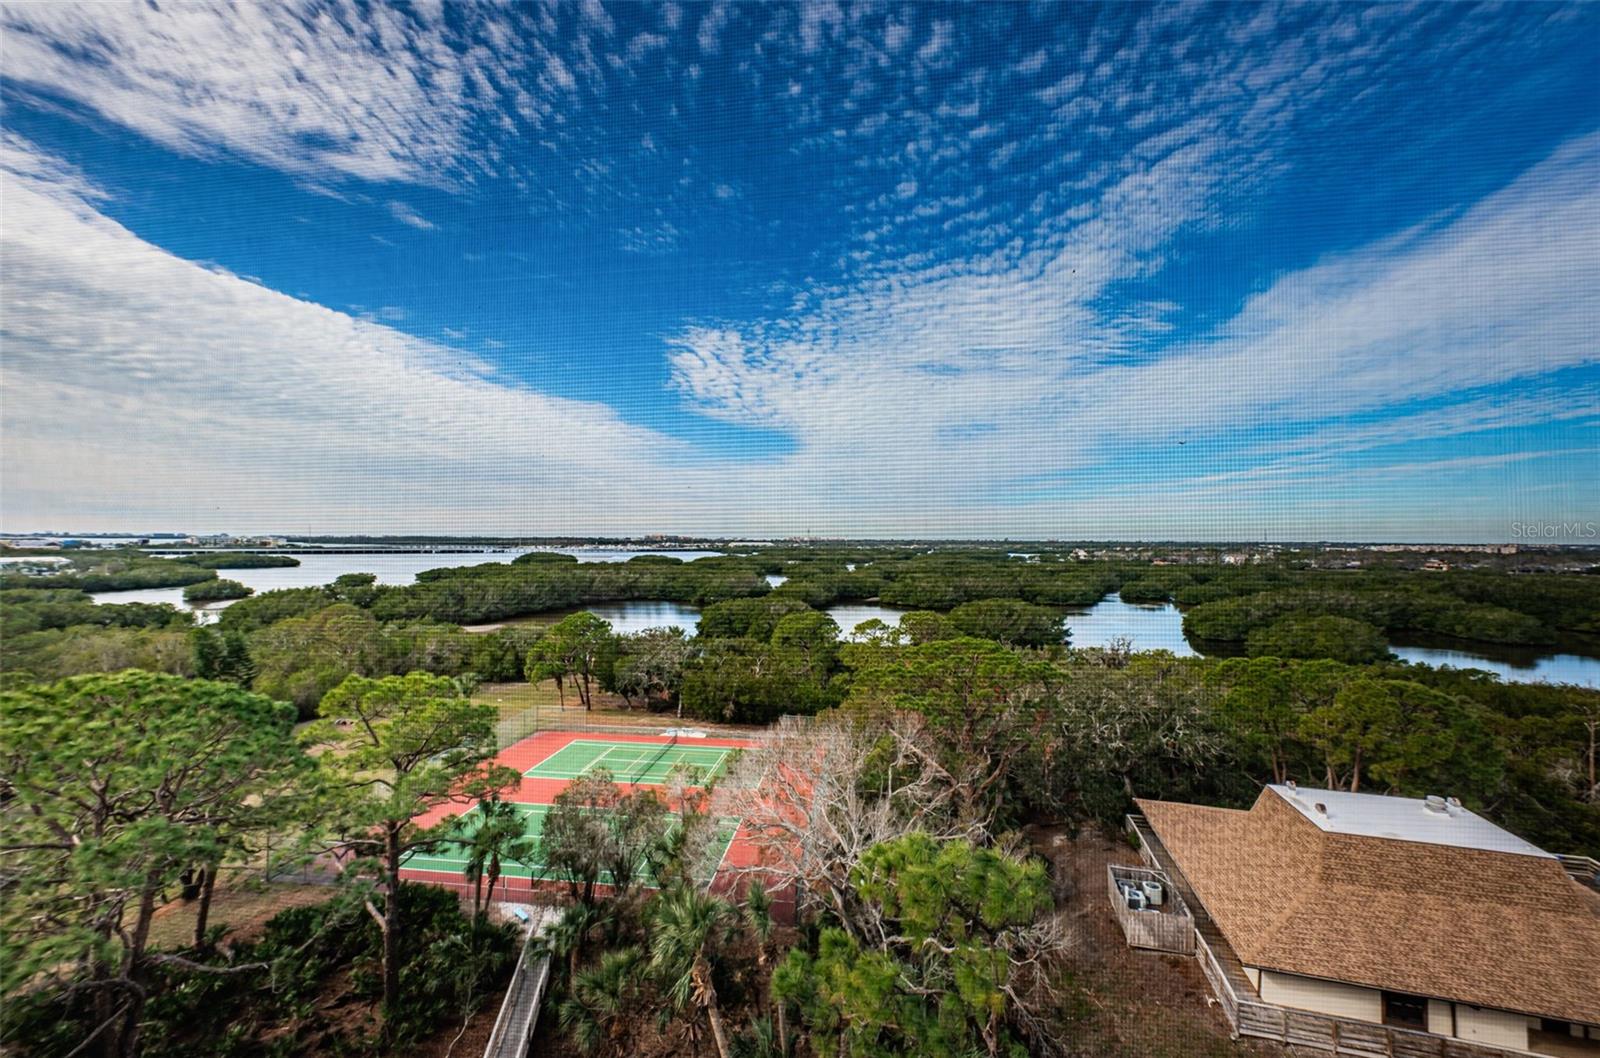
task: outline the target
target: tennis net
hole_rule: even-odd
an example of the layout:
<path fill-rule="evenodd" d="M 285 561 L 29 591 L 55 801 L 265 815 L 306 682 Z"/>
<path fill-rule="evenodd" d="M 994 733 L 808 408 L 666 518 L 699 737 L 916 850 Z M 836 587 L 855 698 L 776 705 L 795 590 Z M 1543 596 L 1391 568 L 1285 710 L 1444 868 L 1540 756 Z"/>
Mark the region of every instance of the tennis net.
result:
<path fill-rule="evenodd" d="M 674 733 L 667 744 L 662 746 L 659 752 L 655 754 L 646 761 L 644 765 L 633 777 L 630 781 L 636 784 L 642 782 L 655 766 L 677 745 L 678 736 Z"/>

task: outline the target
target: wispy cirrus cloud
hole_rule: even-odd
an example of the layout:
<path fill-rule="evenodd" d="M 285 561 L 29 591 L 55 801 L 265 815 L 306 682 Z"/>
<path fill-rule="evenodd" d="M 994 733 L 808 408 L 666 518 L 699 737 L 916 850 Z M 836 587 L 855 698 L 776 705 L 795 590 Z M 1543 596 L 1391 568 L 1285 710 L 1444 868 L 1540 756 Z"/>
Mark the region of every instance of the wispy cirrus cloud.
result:
<path fill-rule="evenodd" d="M 296 174 L 324 178 L 331 173 L 370 180 L 436 183 L 459 171 L 458 158 L 471 155 L 468 136 L 479 85 L 467 66 L 467 54 L 438 40 L 443 21 L 434 22 L 424 7 L 358 9 L 341 5 L 249 5 L 227 9 L 210 5 L 84 4 L 8 4 L 0 13 L 5 32 L 5 76 L 16 84 L 71 99 L 104 117 L 176 150 L 204 156 L 228 152 Z"/>
<path fill-rule="evenodd" d="M 1361 510 L 1315 504 L 1312 487 L 1568 464 L 1582 446 L 1529 431 L 1593 423 L 1600 274 L 1595 136 L 1581 136 L 1523 173 L 1439 193 L 1426 220 L 1364 226 L 1292 212 L 1332 152 L 1427 150 L 1473 115 L 1439 120 L 1440 76 L 1450 96 L 1519 106 L 1488 71 L 1510 54 L 1530 70 L 1582 11 L 1374 7 L 956 7 L 810 4 L 383 8 L 335 2 L 265 8 L 21 5 L 0 8 L 7 98 L 97 129 L 107 123 L 237 175 L 262 166 L 324 191 L 330 235 L 359 222 L 362 251 L 392 250 L 365 289 L 289 297 L 244 277 L 291 272 L 241 233 L 235 275 L 163 251 L 159 234 L 181 227 L 106 196 L 82 170 L 11 135 L 7 140 L 7 366 L 7 490 L 41 512 L 60 511 L 51 482 L 113 510 L 151 503 L 169 479 L 176 511 L 200 511 L 214 494 L 265 511 L 333 508 L 346 527 L 406 526 L 407 510 L 482 529 L 600 527 L 598 510 L 633 528 L 736 531 L 1148 533 L 1289 509 L 1332 520 Z M 549 395 L 586 373 L 667 380 L 665 391 L 571 401 Z M 1516 452 L 1417 453 L 1417 442 L 1518 432 Z M 638 325 L 632 361 L 604 359 L 639 302 L 657 297 L 677 314 Z M 450 296 L 442 319 L 392 285 L 419 269 Z M 169 191 L 137 171 L 107 182 L 147 202 Z M 708 423 L 736 438 L 715 452 L 685 440 Z M 403 324 L 477 348 L 477 358 L 404 333 Z M 1357 163 L 1346 192 L 1363 205 L 1388 189 L 1365 187 Z M 539 344 L 559 331 L 580 335 L 559 354 Z M 694 428 L 656 429 L 663 406 Z M 526 272 L 490 272 L 484 260 L 528 263 Z M 316 289 L 303 273 L 281 290 Z"/>
<path fill-rule="evenodd" d="M 417 212 L 410 206 L 404 202 L 397 200 L 391 200 L 388 205 L 389 212 L 397 220 L 413 228 L 423 231 L 436 231 L 437 225 Z"/>
<path fill-rule="evenodd" d="M 567 517 L 566 483 L 581 478 L 620 503 L 661 466 L 694 460 L 682 444 L 624 423 L 605 405 L 550 397 L 518 385 L 481 358 L 273 291 L 237 276 L 174 257 L 100 214 L 85 190 L 48 178 L 60 164 L 12 139 L 6 153 L 3 196 L 5 435 L 4 473 L 9 505 L 48 513 L 90 497 L 94 508 L 214 522 L 213 505 L 259 525 L 321 509 L 330 524 L 403 519 L 408 509 L 441 526 L 450 524 L 450 500 L 497 509 L 508 523 L 525 509 L 551 505 L 543 517 L 554 525 Z"/>
<path fill-rule="evenodd" d="M 1323 432 L 1353 414 L 1407 409 L 1411 404 L 1600 363 L 1600 134 L 1572 142 L 1508 187 L 1450 221 L 1393 237 L 1282 277 L 1209 334 L 1132 363 L 1113 354 L 1138 344 L 1138 322 L 1098 314 L 1098 293 L 1131 266 L 1126 239 L 1109 251 L 1092 235 L 1097 222 L 1061 256 L 1020 274 L 908 274 L 753 333 L 705 327 L 680 335 L 673 360 L 675 385 L 709 415 L 791 430 L 823 459 L 836 457 L 838 445 L 863 445 L 908 473 L 960 436 L 961 467 L 933 459 L 933 476 L 969 473 L 986 487 L 1094 466 L 1130 444 L 1148 445 L 1299 425 L 1306 449 L 1324 445 Z M 1390 444 L 1407 428 L 1412 439 L 1487 428 L 1482 419 L 1434 413 L 1386 428 Z M 1523 423 L 1550 419 L 1556 408 L 1580 409 L 1570 393 L 1558 404 L 1519 401 Z"/>

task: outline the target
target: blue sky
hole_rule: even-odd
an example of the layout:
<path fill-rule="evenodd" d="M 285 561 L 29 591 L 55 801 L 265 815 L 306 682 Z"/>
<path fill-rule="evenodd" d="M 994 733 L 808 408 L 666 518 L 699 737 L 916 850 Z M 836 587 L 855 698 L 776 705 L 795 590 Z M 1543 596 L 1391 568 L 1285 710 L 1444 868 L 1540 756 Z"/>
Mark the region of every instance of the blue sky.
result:
<path fill-rule="evenodd" d="M 691 533 L 1073 537 L 1510 539 L 1514 523 L 1600 520 L 1600 8 L 1582 5 L 601 5 L 514 6 L 0 6 L 4 107 L 4 528 L 25 529 Z"/>

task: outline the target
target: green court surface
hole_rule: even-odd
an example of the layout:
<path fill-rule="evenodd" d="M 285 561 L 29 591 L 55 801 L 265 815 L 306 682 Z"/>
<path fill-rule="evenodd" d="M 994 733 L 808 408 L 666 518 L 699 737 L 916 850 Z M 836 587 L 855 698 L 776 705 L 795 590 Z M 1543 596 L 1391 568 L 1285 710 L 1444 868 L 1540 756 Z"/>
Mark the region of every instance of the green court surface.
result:
<path fill-rule="evenodd" d="M 413 853 L 403 862 L 403 869 L 432 871 L 460 875 L 468 861 L 465 846 L 460 842 L 443 841 L 429 851 Z M 507 860 L 502 862 L 502 876 L 509 878 L 522 879 L 563 880 L 560 875 L 546 869 L 542 862 L 519 863 Z M 553 809 L 548 805 L 515 803 L 513 807 L 524 819 L 527 837 L 534 839 L 536 849 L 545 816 Z M 713 843 L 713 851 L 719 864 L 737 832 L 738 819 L 719 819 Z M 475 808 L 460 817 L 463 826 L 473 828 L 480 809 Z M 652 884 L 647 872 L 641 864 L 640 875 L 643 884 Z M 600 881 L 605 884 L 611 883 L 608 875 L 602 875 Z"/>
<path fill-rule="evenodd" d="M 598 769 L 609 771 L 614 781 L 635 784 L 664 784 L 676 766 L 683 765 L 696 769 L 702 782 L 718 775 L 735 751 L 730 748 L 677 743 L 659 744 L 577 738 L 524 773 L 527 777 L 563 780 L 575 779 Z"/>

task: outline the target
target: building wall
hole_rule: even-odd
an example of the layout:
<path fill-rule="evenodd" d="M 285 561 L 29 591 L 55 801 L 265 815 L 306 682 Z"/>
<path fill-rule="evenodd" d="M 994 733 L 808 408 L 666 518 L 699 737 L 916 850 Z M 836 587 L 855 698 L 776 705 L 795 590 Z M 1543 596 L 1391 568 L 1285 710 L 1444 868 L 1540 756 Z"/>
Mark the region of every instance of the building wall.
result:
<path fill-rule="evenodd" d="M 1263 969 L 1260 976 L 1259 995 L 1264 1002 L 1355 1020 L 1382 1023 L 1381 992 L 1370 988 L 1297 976 Z"/>
<path fill-rule="evenodd" d="M 1457 1034 L 1460 1038 L 1488 1045 L 1527 1049 L 1529 1042 L 1528 1020 L 1525 1016 L 1502 1011 L 1480 1008 L 1458 1003 L 1456 1007 Z"/>
<path fill-rule="evenodd" d="M 1427 1002 L 1427 1021 L 1428 1031 L 1439 1035 L 1450 1036 L 1454 1034 L 1454 1025 L 1451 1008 L 1452 1004 L 1445 1001 L 1430 998 Z"/>

